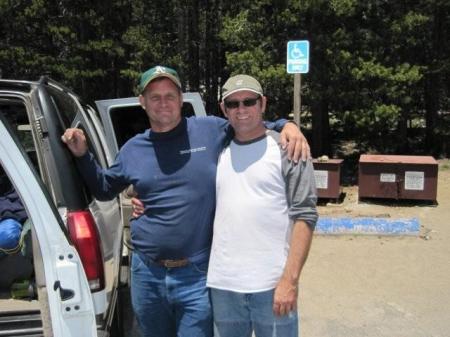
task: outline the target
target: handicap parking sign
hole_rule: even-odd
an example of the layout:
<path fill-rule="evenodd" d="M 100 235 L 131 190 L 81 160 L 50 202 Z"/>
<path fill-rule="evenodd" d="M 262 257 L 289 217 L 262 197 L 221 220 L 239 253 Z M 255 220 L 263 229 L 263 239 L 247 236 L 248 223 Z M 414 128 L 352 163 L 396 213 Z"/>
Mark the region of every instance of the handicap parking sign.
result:
<path fill-rule="evenodd" d="M 308 73 L 309 69 L 309 40 L 300 40 L 298 41 L 289 41 L 287 45 L 287 73 Z"/>

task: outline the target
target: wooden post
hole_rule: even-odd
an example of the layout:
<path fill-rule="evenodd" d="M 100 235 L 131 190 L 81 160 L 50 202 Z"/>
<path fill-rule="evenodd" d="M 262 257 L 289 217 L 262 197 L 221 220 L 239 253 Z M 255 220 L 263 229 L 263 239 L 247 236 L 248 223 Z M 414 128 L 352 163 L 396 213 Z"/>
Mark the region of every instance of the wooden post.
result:
<path fill-rule="evenodd" d="M 299 73 L 295 73 L 294 76 L 294 90 L 293 94 L 294 98 L 293 108 L 294 122 L 298 125 L 296 126 L 300 127 L 300 122 L 301 102 L 301 74 Z"/>

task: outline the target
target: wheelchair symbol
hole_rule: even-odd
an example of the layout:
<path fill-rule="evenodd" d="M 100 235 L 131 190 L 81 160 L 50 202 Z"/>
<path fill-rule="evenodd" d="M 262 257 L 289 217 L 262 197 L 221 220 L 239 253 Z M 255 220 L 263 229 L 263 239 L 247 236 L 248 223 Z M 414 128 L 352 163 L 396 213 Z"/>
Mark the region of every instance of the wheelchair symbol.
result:
<path fill-rule="evenodd" d="M 294 46 L 290 52 L 291 58 L 293 59 L 297 59 L 301 58 L 305 56 L 302 52 L 300 48 L 299 49 L 297 44 L 294 44 Z"/>

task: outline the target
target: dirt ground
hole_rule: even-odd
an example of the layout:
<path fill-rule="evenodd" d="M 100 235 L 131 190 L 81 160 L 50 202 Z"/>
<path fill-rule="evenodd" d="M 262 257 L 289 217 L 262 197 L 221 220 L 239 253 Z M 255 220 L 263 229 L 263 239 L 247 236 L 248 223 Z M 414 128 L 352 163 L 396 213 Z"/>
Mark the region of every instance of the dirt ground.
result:
<path fill-rule="evenodd" d="M 323 216 L 343 217 L 356 216 L 374 216 L 396 218 L 407 218 L 418 217 L 421 227 L 419 236 L 315 235 L 309 257 L 301 276 L 300 284 L 299 305 L 301 320 L 301 336 L 308 337 L 404 337 L 450 337 L 450 165 L 448 160 L 440 161 L 438 180 L 438 205 L 406 203 L 388 203 L 358 202 L 357 186 L 345 187 L 343 191 L 346 195 L 342 203 L 319 205 L 319 214 Z"/>

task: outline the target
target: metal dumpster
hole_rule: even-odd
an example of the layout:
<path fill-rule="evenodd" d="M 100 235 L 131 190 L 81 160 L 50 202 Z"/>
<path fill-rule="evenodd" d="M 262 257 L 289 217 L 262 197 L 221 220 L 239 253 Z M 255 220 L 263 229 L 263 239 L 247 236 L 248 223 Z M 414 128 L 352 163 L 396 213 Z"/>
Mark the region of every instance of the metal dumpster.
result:
<path fill-rule="evenodd" d="M 342 190 L 340 185 L 341 175 L 341 165 L 343 161 L 342 159 L 327 159 L 325 162 L 314 158 L 313 162 L 315 179 L 317 188 L 318 198 L 322 198 L 339 199 Z"/>
<path fill-rule="evenodd" d="M 364 198 L 414 199 L 417 200 L 426 200 L 436 202 L 437 192 L 437 185 L 438 163 L 433 157 L 429 156 L 378 155 L 361 155 L 359 162 L 359 199 Z"/>

